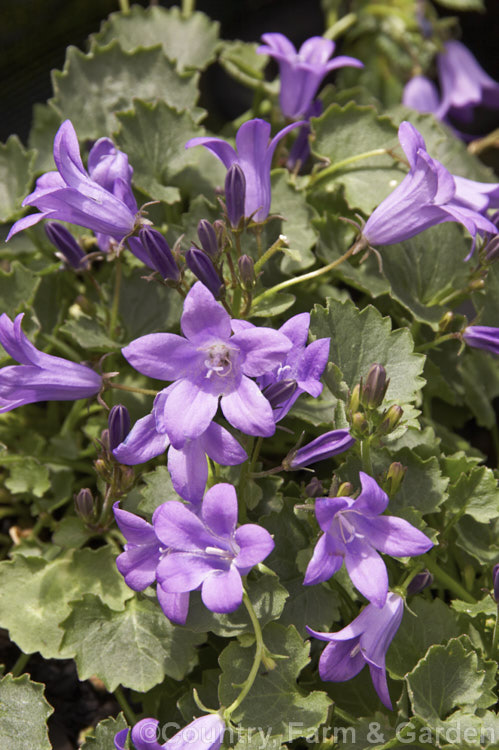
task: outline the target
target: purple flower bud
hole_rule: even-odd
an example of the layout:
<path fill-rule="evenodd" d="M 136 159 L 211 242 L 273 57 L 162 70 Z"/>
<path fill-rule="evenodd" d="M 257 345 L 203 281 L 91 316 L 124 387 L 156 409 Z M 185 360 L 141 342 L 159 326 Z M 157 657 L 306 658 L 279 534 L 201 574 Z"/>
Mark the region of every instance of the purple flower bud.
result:
<path fill-rule="evenodd" d="M 166 240 L 160 232 L 149 227 L 143 227 L 139 233 L 140 239 L 151 261 L 151 265 L 165 280 L 169 279 L 178 282 L 180 278 L 180 273 L 172 252 Z"/>
<path fill-rule="evenodd" d="M 282 380 L 273 383 L 264 389 L 263 393 L 273 409 L 277 409 L 285 403 L 293 396 L 298 386 L 296 380 Z"/>
<path fill-rule="evenodd" d="M 86 263 L 84 262 L 85 254 L 71 233 L 63 225 L 56 222 L 50 222 L 45 225 L 45 230 L 48 237 L 51 242 L 59 251 L 59 257 L 75 270 L 80 270 L 85 267 Z"/>
<path fill-rule="evenodd" d="M 463 332 L 462 337 L 466 344 L 470 346 L 488 351 L 499 356 L 499 328 L 487 326 L 467 326 Z"/>
<path fill-rule="evenodd" d="M 198 237 L 202 248 L 206 254 L 215 260 L 219 254 L 219 249 L 217 237 L 214 227 L 210 222 L 203 218 L 199 223 L 197 229 Z"/>
<path fill-rule="evenodd" d="M 378 433 L 382 435 L 388 434 L 394 430 L 399 423 L 403 415 L 403 410 L 400 406 L 396 405 L 392 405 L 386 413 L 385 418 L 378 428 Z"/>
<path fill-rule="evenodd" d="M 243 254 L 238 260 L 238 265 L 241 281 L 244 289 L 248 290 L 252 289 L 256 282 L 254 267 L 254 261 L 250 256 Z"/>
<path fill-rule="evenodd" d="M 499 235 L 496 235 L 486 244 L 484 250 L 485 256 L 485 260 L 488 264 L 494 261 L 499 257 Z"/>
<path fill-rule="evenodd" d="M 368 409 L 375 409 L 380 406 L 383 401 L 390 380 L 386 378 L 386 370 L 381 364 L 373 364 L 369 370 L 365 383 L 361 388 L 360 393 L 360 402 Z"/>
<path fill-rule="evenodd" d="M 112 451 L 120 445 L 125 439 L 129 433 L 131 425 L 129 413 L 127 409 L 124 405 L 120 404 L 111 408 L 108 418 L 109 434 L 109 442 L 110 450 Z"/>
<path fill-rule="evenodd" d="M 82 488 L 74 497 L 75 510 L 78 516 L 79 516 L 85 521 L 91 520 L 94 510 L 94 499 L 91 490 L 87 488 Z"/>
<path fill-rule="evenodd" d="M 495 600 L 499 605 L 499 563 L 495 565 L 494 564 L 492 578 L 493 576 L 493 595 Z"/>
<path fill-rule="evenodd" d="M 407 593 L 410 595 L 414 595 L 419 593 L 429 586 L 431 586 L 433 582 L 433 577 L 431 573 L 426 569 L 416 575 L 409 584 L 407 588 Z"/>
<path fill-rule="evenodd" d="M 202 250 L 192 247 L 186 253 L 185 257 L 187 265 L 191 271 L 204 285 L 213 295 L 217 299 L 220 297 L 224 288 L 224 285 L 210 258 Z"/>
<path fill-rule="evenodd" d="M 314 476 L 309 483 L 305 486 L 305 491 L 308 497 L 314 498 L 323 496 L 324 492 L 322 484 L 318 477 Z"/>
<path fill-rule="evenodd" d="M 237 228 L 245 214 L 246 179 L 243 171 L 239 164 L 235 163 L 228 169 L 225 181 L 225 195 L 228 218 L 232 227 Z"/>
<path fill-rule="evenodd" d="M 325 433 L 308 444 L 291 453 L 283 462 L 283 466 L 287 470 L 297 469 L 312 463 L 330 458 L 332 456 L 347 450 L 355 443 L 348 430 L 336 430 Z"/>

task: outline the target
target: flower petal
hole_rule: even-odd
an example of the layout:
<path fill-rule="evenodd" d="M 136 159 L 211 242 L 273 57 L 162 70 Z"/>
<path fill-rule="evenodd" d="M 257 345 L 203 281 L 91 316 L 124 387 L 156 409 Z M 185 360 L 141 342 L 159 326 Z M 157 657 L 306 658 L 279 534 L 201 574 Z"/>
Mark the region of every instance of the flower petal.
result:
<path fill-rule="evenodd" d="M 236 439 L 229 431 L 213 421 L 199 439 L 205 451 L 212 460 L 221 465 L 237 465 L 245 461 L 248 457 L 246 452 Z"/>
<path fill-rule="evenodd" d="M 359 496 L 354 503 L 352 509 L 362 512 L 367 515 L 371 516 L 378 515 L 386 509 L 389 500 L 388 496 L 381 488 L 374 479 L 364 472 L 359 472 L 362 490 Z"/>
<path fill-rule="evenodd" d="M 208 476 L 208 468 L 204 449 L 199 439 L 187 441 L 181 449 L 170 447 L 168 458 L 168 468 L 174 489 L 180 497 L 195 505 L 201 502 L 205 489 Z"/>
<path fill-rule="evenodd" d="M 196 369 L 197 362 L 202 361 L 203 357 L 191 343 L 182 337 L 175 334 L 163 333 L 153 333 L 138 338 L 122 349 L 122 354 L 137 371 L 147 376 L 161 380 L 174 380 L 180 378 Z"/>
<path fill-rule="evenodd" d="M 426 535 L 404 519 L 393 516 L 381 516 L 377 518 L 359 518 L 355 523 L 356 529 L 361 532 L 373 547 L 386 554 L 397 557 L 409 557 L 423 554 L 433 547 L 433 543 Z"/>
<path fill-rule="evenodd" d="M 271 406 L 254 381 L 243 375 L 239 386 L 232 393 L 222 396 L 221 401 L 222 412 L 230 424 L 248 435 L 269 437 L 275 433 L 275 424 Z"/>
<path fill-rule="evenodd" d="M 153 520 L 154 530 L 159 539 L 168 547 L 187 552 L 203 552 L 207 546 L 216 546 L 216 541 L 210 532 L 205 527 L 202 521 L 189 509 L 179 501 L 168 501 L 156 509 Z"/>
<path fill-rule="evenodd" d="M 215 340 L 227 341 L 231 335 L 231 318 L 221 304 L 216 301 L 212 293 L 200 282 L 196 282 L 185 298 L 181 323 L 181 327 L 184 334 L 191 342 L 198 344 L 208 344 Z"/>
<path fill-rule="evenodd" d="M 206 524 L 215 535 L 222 538 L 231 537 L 234 533 L 236 527 L 238 515 L 238 505 L 236 493 L 234 486 L 227 483 L 218 483 L 206 492 L 203 502 L 201 513 L 202 518 Z"/>
<path fill-rule="evenodd" d="M 199 555 L 186 552 L 172 552 L 165 555 L 157 567 L 156 576 L 159 583 L 165 593 L 178 593 L 189 592 L 196 589 L 200 586 L 207 576 L 211 575 L 219 567 L 217 559 L 205 557 Z"/>
<path fill-rule="evenodd" d="M 218 396 L 185 379 L 177 381 L 177 382 L 167 396 L 163 414 L 164 423 L 172 444 L 176 448 L 181 448 L 187 440 L 193 440 L 200 437 L 206 430 L 217 412 L 218 404 Z"/>
<path fill-rule="evenodd" d="M 323 534 L 319 539 L 314 549 L 313 555 L 308 565 L 303 583 L 305 585 L 314 585 L 326 581 L 340 569 L 343 563 L 343 557 L 330 551 L 330 547 L 327 534 Z"/>
<path fill-rule="evenodd" d="M 388 577 L 385 563 L 375 550 L 367 543 L 356 538 L 346 546 L 345 561 L 346 567 L 353 584 L 365 597 L 377 607 L 381 607 L 385 604 L 388 591 Z"/>
<path fill-rule="evenodd" d="M 184 625 L 188 616 L 189 600 L 190 596 L 188 592 L 177 594 L 166 593 L 158 583 L 157 590 L 157 598 L 163 612 L 168 619 L 175 624 Z"/>
<path fill-rule="evenodd" d="M 285 355 L 292 347 L 292 342 L 283 334 L 270 328 L 256 327 L 236 334 L 231 338 L 231 343 L 239 348 L 243 356 L 241 367 L 242 372 L 249 377 L 257 377 L 274 369 L 282 363 Z"/>
<path fill-rule="evenodd" d="M 271 553 L 274 548 L 274 542 L 268 531 L 260 526 L 255 524 L 245 524 L 237 529 L 235 533 L 235 538 L 236 542 L 240 548 L 240 552 L 235 559 L 234 563 L 239 570 L 241 575 L 246 575 L 253 566 L 261 562 Z"/>
<path fill-rule="evenodd" d="M 207 608 L 216 613 L 229 613 L 235 611 L 242 604 L 243 590 L 241 576 L 235 565 L 232 565 L 228 571 L 214 571 L 205 578 L 201 590 L 201 595 L 203 602 Z"/>
<path fill-rule="evenodd" d="M 322 653 L 319 662 L 319 672 L 321 679 L 325 681 L 342 682 L 350 680 L 358 674 L 365 665 L 365 661 L 360 650 L 355 654 L 355 648 L 358 644 L 358 639 L 328 644 Z"/>
<path fill-rule="evenodd" d="M 127 465 L 134 465 L 144 463 L 155 457 L 164 453 L 169 444 L 168 436 L 157 432 L 155 417 L 151 414 L 138 420 L 124 441 L 113 450 L 114 457 L 121 463 Z"/>

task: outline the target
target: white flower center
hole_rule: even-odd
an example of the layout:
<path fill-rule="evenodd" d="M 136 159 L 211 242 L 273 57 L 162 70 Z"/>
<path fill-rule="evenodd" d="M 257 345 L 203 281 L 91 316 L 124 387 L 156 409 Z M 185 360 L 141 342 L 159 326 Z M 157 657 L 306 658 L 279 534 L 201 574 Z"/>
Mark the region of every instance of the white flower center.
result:
<path fill-rule="evenodd" d="M 212 377 L 214 373 L 222 377 L 224 377 L 230 374 L 232 370 L 231 353 L 233 350 L 223 343 L 214 343 L 205 350 L 207 355 L 204 364 L 207 369 L 206 378 Z"/>

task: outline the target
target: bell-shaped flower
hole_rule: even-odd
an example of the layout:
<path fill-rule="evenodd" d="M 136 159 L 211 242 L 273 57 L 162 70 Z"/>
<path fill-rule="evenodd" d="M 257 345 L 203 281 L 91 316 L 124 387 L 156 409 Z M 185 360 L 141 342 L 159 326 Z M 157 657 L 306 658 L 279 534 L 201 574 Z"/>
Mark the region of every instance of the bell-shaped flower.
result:
<path fill-rule="evenodd" d="M 499 356 L 499 328 L 487 326 L 467 326 L 462 333 L 462 337 L 466 345 L 488 351 Z"/>
<path fill-rule="evenodd" d="M 23 314 L 17 316 L 13 323 L 5 313 L 0 316 L 0 343 L 10 356 L 21 364 L 0 368 L 0 414 L 23 405 L 41 401 L 62 400 L 74 400 L 91 397 L 99 393 L 102 386 L 102 377 L 89 367 L 52 355 L 41 352 L 32 344 L 22 330 L 21 326 Z"/>
<path fill-rule="evenodd" d="M 434 113 L 439 119 L 440 98 L 438 90 L 436 86 L 431 80 L 424 76 L 419 75 L 411 78 L 405 86 L 403 91 L 402 102 L 404 106 L 409 107 L 423 113 Z"/>
<path fill-rule="evenodd" d="M 350 434 L 348 430 L 341 429 L 327 432 L 305 445 L 292 452 L 283 462 L 283 466 L 288 470 L 301 468 L 344 452 L 354 445 L 356 441 Z"/>
<path fill-rule="evenodd" d="M 497 228 L 484 214 L 486 210 L 499 204 L 499 185 L 479 183 L 451 175 L 445 167 L 427 153 L 423 137 L 410 122 L 401 122 L 398 133 L 400 143 L 410 164 L 410 171 L 388 197 L 376 208 L 364 226 L 363 235 L 371 246 L 394 244 L 410 238 L 432 226 L 450 221 L 461 223 L 471 234 L 473 241 L 470 257 L 473 251 L 477 234 L 497 234 Z"/>
<path fill-rule="evenodd" d="M 319 660 L 319 674 L 323 681 L 344 682 L 356 676 L 367 663 L 369 668 L 374 687 L 382 703 L 391 710 L 392 706 L 388 689 L 385 663 L 387 650 L 400 625 L 403 616 L 404 602 L 400 595 L 390 592 L 383 607 L 379 608 L 370 604 L 347 626 L 338 632 L 330 633 L 317 632 L 307 626 L 308 632 L 313 636 L 328 643 Z"/>
<path fill-rule="evenodd" d="M 131 731 L 131 739 L 136 750 L 218 750 L 222 743 L 226 726 L 224 721 L 218 713 L 207 715 L 194 720 L 168 740 L 160 745 L 161 733 L 161 726 L 157 720 L 150 718 L 145 718 L 136 723 Z M 129 729 L 123 729 L 114 736 L 114 742 L 116 750 L 125 750 Z"/>
<path fill-rule="evenodd" d="M 153 526 L 139 516 L 119 508 L 120 503 L 116 502 L 113 507 L 115 518 L 119 528 L 127 541 L 123 552 L 117 557 L 116 562 L 119 571 L 123 576 L 126 584 L 134 591 L 141 591 L 152 585 L 156 580 L 156 570 L 167 550 L 157 537 Z M 164 614 L 173 622 L 177 624 L 185 624 L 189 605 L 189 593 L 170 594 L 163 591 L 158 584 L 157 589 L 157 597 Z"/>
<path fill-rule="evenodd" d="M 231 317 L 201 282 L 197 282 L 186 296 L 181 322 L 181 327 L 185 337 L 168 333 L 149 334 L 133 341 L 123 349 L 123 355 L 137 371 L 154 378 L 176 381 L 155 402 L 155 417 L 158 428 L 167 434 L 174 448 L 181 448 L 187 441 L 200 437 L 206 430 L 216 414 L 219 398 L 222 411 L 229 424 L 247 434 L 257 436 L 271 436 L 276 430 L 271 406 L 252 378 L 260 376 L 278 367 L 293 344 L 283 333 L 264 327 L 253 328 L 231 334 Z"/>
<path fill-rule="evenodd" d="M 46 218 L 63 221 L 78 225 L 119 241 L 135 228 L 137 208 L 129 184 L 122 176 L 114 177 L 112 191 L 91 177 L 83 165 L 76 133 L 71 122 L 67 119 L 60 127 L 55 136 L 53 153 L 57 171 L 51 171 L 41 176 L 37 181 L 35 191 L 27 196 L 23 202 L 23 206 L 35 206 L 40 213 L 31 214 L 20 219 L 12 227 L 6 239 Z M 99 170 L 96 162 L 93 172 L 109 186 L 111 168 Z M 99 163 L 106 158 L 100 152 L 101 149 L 109 151 L 109 144 L 105 143 L 105 149 L 99 148 L 100 158 L 92 160 Z"/>
<path fill-rule="evenodd" d="M 207 456 L 220 465 L 238 465 L 247 459 L 246 452 L 228 430 L 214 422 L 197 438 L 186 441 L 182 447 L 177 449 L 171 446 L 167 433 L 159 431 L 153 409 L 153 413 L 138 420 L 124 441 L 113 452 L 114 457 L 121 463 L 127 465 L 141 464 L 163 453 L 168 449 L 168 468 L 174 488 L 178 495 L 192 504 L 197 504 L 201 501 L 205 491 L 208 474 Z"/>
<path fill-rule="evenodd" d="M 388 505 L 388 496 L 368 474 L 360 472 L 362 491 L 356 499 L 344 496 L 332 498 L 318 498 L 315 502 L 316 518 L 323 532 L 316 545 L 305 575 L 304 585 L 310 585 L 326 581 L 341 568 L 343 560 L 353 584 L 375 607 L 383 607 L 388 593 L 388 576 L 385 564 L 376 550 L 395 557 L 410 557 L 420 555 L 428 551 L 434 545 L 424 534 L 401 517 L 381 515 Z"/>
<path fill-rule="evenodd" d="M 242 576 L 247 575 L 253 566 L 263 561 L 273 549 L 274 543 L 269 533 L 257 524 L 246 524 L 236 529 L 238 510 L 236 493 L 232 484 L 220 483 L 213 486 L 204 497 L 199 516 L 178 501 L 165 502 L 156 512 L 153 522 L 156 535 L 169 549 L 158 565 L 156 576 L 165 593 L 178 594 L 201 588 L 201 595 L 204 605 L 213 612 L 226 613 L 235 611 L 241 605 L 243 594 Z"/>
<path fill-rule="evenodd" d="M 246 181 L 245 190 L 244 212 L 247 219 L 251 217 L 258 222 L 262 222 L 267 218 L 271 203 L 271 189 L 270 172 L 273 155 L 278 142 L 293 129 L 304 123 L 298 122 L 287 126 L 278 133 L 270 141 L 271 127 L 269 123 L 261 119 L 256 118 L 245 122 L 239 129 L 236 135 L 236 150 L 223 139 L 212 137 L 196 137 L 189 140 L 186 144 L 186 148 L 202 145 L 211 151 L 224 165 L 228 169 L 234 164 L 240 165 Z"/>
<path fill-rule="evenodd" d="M 340 56 L 331 60 L 335 49 L 335 42 L 321 37 L 311 37 L 303 43 L 298 52 L 290 40 L 281 33 L 267 33 L 262 35 L 263 44 L 257 49 L 257 53 L 266 54 L 278 61 L 280 72 L 280 108 L 285 116 L 294 119 L 304 116 L 311 104 L 323 79 L 330 71 L 347 66 L 363 68 L 363 63 L 356 58 L 345 56 Z"/>

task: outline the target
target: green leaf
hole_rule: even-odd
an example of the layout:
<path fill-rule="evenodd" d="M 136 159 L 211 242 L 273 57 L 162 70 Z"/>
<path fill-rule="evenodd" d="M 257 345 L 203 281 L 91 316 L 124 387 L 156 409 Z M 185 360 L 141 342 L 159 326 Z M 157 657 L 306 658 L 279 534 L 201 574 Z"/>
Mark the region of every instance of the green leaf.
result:
<path fill-rule="evenodd" d="M 11 263 L 9 272 L 0 269 L 0 305 L 2 312 L 6 312 L 11 318 L 24 309 L 32 303 L 41 280 L 39 276 L 16 260 Z"/>
<path fill-rule="evenodd" d="M 99 722 L 95 728 L 91 735 L 87 735 L 85 741 L 81 747 L 81 750 L 110 750 L 113 746 L 114 736 L 120 731 L 127 728 L 127 722 L 122 712 L 115 718 L 109 718 Z"/>
<path fill-rule="evenodd" d="M 306 736 L 309 732 L 323 723 L 326 719 L 330 702 L 325 693 L 317 691 L 307 693 L 296 684 L 300 671 L 309 663 L 309 652 L 310 644 L 303 641 L 293 626 L 285 627 L 276 623 L 272 623 L 265 628 L 263 635 L 265 645 L 271 653 L 284 657 L 275 659 L 275 668 L 269 671 L 261 666 L 253 686 L 239 708 L 232 715 L 233 721 L 243 727 L 252 727 L 269 728 L 269 737 L 289 734 L 290 724 L 300 725 L 296 736 Z M 240 686 L 249 674 L 254 658 L 254 647 L 245 648 L 233 641 L 224 649 L 219 658 L 222 674 L 220 679 L 219 692 L 221 705 L 230 705 L 240 692 Z"/>
<path fill-rule="evenodd" d="M 313 227 L 312 222 L 316 215 L 315 211 L 311 205 L 307 203 L 305 193 L 298 191 L 290 181 L 289 171 L 283 169 L 273 170 L 271 177 L 272 195 L 271 212 L 282 216 L 285 220 L 281 225 L 281 233 L 287 237 L 288 249 L 281 261 L 281 269 L 284 274 L 293 275 L 312 265 L 316 259 L 311 249 L 317 241 L 317 233 Z"/>
<path fill-rule="evenodd" d="M 143 279 L 144 270 L 136 269 L 128 274 L 124 273 L 120 299 L 120 318 L 124 328 L 124 339 L 128 342 L 142 335 L 157 331 L 163 332 L 176 326 L 179 320 L 182 309 L 182 302 L 180 296 L 172 289 L 163 286 L 157 283 L 148 282 Z"/>
<path fill-rule="evenodd" d="M 122 611 L 112 610 L 94 595 L 89 594 L 74 604 L 72 612 L 62 625 L 65 631 L 62 647 L 74 653 L 80 679 L 84 680 L 96 674 L 111 692 L 120 684 L 141 692 L 146 691 L 162 681 L 165 675 L 181 681 L 197 663 L 196 646 L 203 642 L 204 637 L 171 625 L 156 602 L 135 597 L 129 600 Z"/>
<path fill-rule="evenodd" d="M 470 516 L 466 515 L 458 521 L 455 526 L 457 533 L 457 544 L 469 554 L 483 564 L 493 565 L 499 557 L 499 519 L 496 519 L 486 524 L 479 523 Z"/>
<path fill-rule="evenodd" d="M 240 606 L 233 614 L 223 615 L 212 613 L 202 602 L 199 594 L 194 591 L 190 598 L 189 613 L 185 627 L 194 632 L 203 633 L 209 630 L 222 637 L 228 637 L 237 636 L 243 633 L 253 633 L 254 629 L 245 606 Z M 285 588 L 279 584 L 277 578 L 268 575 L 260 577 L 257 581 L 247 580 L 246 589 L 262 629 L 270 621 L 278 619 L 282 612 L 288 594 Z"/>
<path fill-rule="evenodd" d="M 267 297 L 264 297 L 253 306 L 251 310 L 251 317 L 264 317 L 264 318 L 276 316 L 281 314 L 294 304 L 296 297 L 292 294 L 281 292 L 275 294 Z"/>
<path fill-rule="evenodd" d="M 100 352 L 107 352 L 119 348 L 121 345 L 114 341 L 109 337 L 100 323 L 96 320 L 84 314 L 80 314 L 77 319 L 70 318 L 60 327 L 59 331 L 65 334 L 78 343 L 82 348 Z"/>
<path fill-rule="evenodd" d="M 25 456 L 7 456 L 3 459 L 0 453 L 0 464 L 5 464 L 8 458 L 14 459 L 7 464 L 11 475 L 5 481 L 5 486 L 14 494 L 28 493 L 40 498 L 49 490 L 51 485 L 50 481 L 48 468 L 37 459 Z"/>
<path fill-rule="evenodd" d="M 445 8 L 461 12 L 464 11 L 472 11 L 485 12 L 486 9 L 483 0 L 435 0 L 439 5 Z"/>
<path fill-rule="evenodd" d="M 61 123 L 61 118 L 57 112 L 48 104 L 35 103 L 33 107 L 32 124 L 28 139 L 28 143 L 30 148 L 35 150 L 36 153 L 34 165 L 34 172 L 39 173 L 54 170 L 55 166 L 53 156 L 53 144 L 55 135 Z"/>
<path fill-rule="evenodd" d="M 0 747 L 6 750 L 25 750 L 31 748 L 38 750 L 50 750 L 52 746 L 48 737 L 46 722 L 49 716 L 53 713 L 53 709 L 44 697 L 44 685 L 30 681 L 29 676 L 25 674 L 18 678 L 14 678 L 8 673 L 0 682 Z"/>
<path fill-rule="evenodd" d="M 171 61 L 176 61 L 178 70 L 189 68 L 204 69 L 214 58 L 218 45 L 219 23 L 211 20 L 202 12 L 194 12 L 187 18 L 182 15 L 180 8 L 174 7 L 167 9 L 160 7 L 142 8 L 135 4 L 128 13 L 112 13 L 101 27 L 100 31 L 91 38 L 93 42 L 102 46 L 117 40 L 125 51 L 131 52 L 140 47 L 149 47 L 162 44 L 164 53 Z"/>
<path fill-rule="evenodd" d="M 480 325 L 496 326 L 499 319 L 499 264 L 493 264 L 487 271 L 486 281 L 484 289 L 474 294 L 472 299 L 479 316 Z"/>
<path fill-rule="evenodd" d="M 205 130 L 198 126 L 188 111 L 181 112 L 163 101 L 149 103 L 139 100 L 134 100 L 134 110 L 117 115 L 120 128 L 115 137 L 117 145 L 127 154 L 134 169 L 133 184 L 155 200 L 159 199 L 170 204 L 180 200 L 177 177 L 183 170 L 197 165 L 199 153 L 194 149 L 185 149 L 185 142 L 193 137 L 203 135 Z M 198 192 L 204 192 L 204 176 L 199 174 Z M 206 182 L 206 188 L 211 191 L 211 186 Z"/>
<path fill-rule="evenodd" d="M 35 152 L 31 150 L 25 150 L 17 135 L 11 135 L 5 144 L 0 143 L 0 222 L 14 221 L 25 212 L 21 205 L 23 200 L 30 191 L 34 173 Z"/>
<path fill-rule="evenodd" d="M 456 599 L 452 600 L 451 605 L 454 610 L 460 614 L 464 614 L 471 618 L 475 618 L 483 615 L 487 617 L 495 617 L 497 613 L 497 604 L 491 596 L 488 593 L 484 598 L 474 604 L 464 601 Z"/>
<path fill-rule="evenodd" d="M 424 382 L 420 376 L 424 365 L 424 356 L 414 353 L 413 340 L 408 330 L 402 329 L 392 331 L 390 319 L 381 315 L 374 307 L 369 306 L 360 312 L 351 301 L 341 303 L 335 300 L 328 300 L 326 308 L 316 306 L 312 312 L 311 333 L 316 338 L 331 337 L 331 343 L 329 359 L 340 372 L 342 379 L 351 390 L 367 373 L 372 364 L 379 363 L 385 367 L 390 382 L 386 395 L 386 404 L 395 403 L 402 405 L 413 403 Z M 332 373 L 327 372 L 324 379 L 335 396 L 346 399 L 346 389 L 338 390 L 337 380 Z"/>
<path fill-rule="evenodd" d="M 234 40 L 228 41 L 224 40 L 221 44 L 219 58 L 219 62 L 229 75 L 244 84 L 253 88 L 257 88 L 263 85 L 263 70 L 267 63 L 266 57 L 256 52 L 258 44 L 245 42 Z"/>
<path fill-rule="evenodd" d="M 486 669 L 488 665 L 472 649 L 472 645 L 468 637 L 464 635 L 458 638 L 452 638 L 447 645 L 432 645 L 426 655 L 406 678 L 409 695 L 414 712 L 431 726 L 436 726 L 456 708 L 464 708 L 469 712 L 473 712 L 478 702 L 483 708 L 495 702 L 494 695 L 488 693 L 489 681 Z"/>
<path fill-rule="evenodd" d="M 467 350 L 460 364 L 459 370 L 464 388 L 465 399 L 480 426 L 492 429 L 496 423 L 495 411 L 491 402 L 499 393 L 499 370 L 496 359 L 487 352 L 475 350 Z"/>
<path fill-rule="evenodd" d="M 122 607 L 125 600 L 133 595 L 116 568 L 115 557 L 110 547 L 106 546 L 96 550 L 84 549 L 62 555 L 50 561 L 37 557 L 16 556 L 14 560 L 0 563 L 0 626 L 9 630 L 11 639 L 26 653 L 39 652 L 46 658 L 61 658 L 61 641 L 64 632 L 57 626 L 72 611 L 69 602 L 89 592 L 96 594 L 107 604 L 113 607 Z M 74 652 L 65 650 L 64 657 L 70 657 Z"/>
<path fill-rule="evenodd" d="M 331 105 L 320 118 L 311 118 L 315 138 L 312 142 L 313 153 L 320 158 L 327 160 L 328 168 L 376 149 L 394 149 L 397 145 L 397 129 L 388 117 L 378 115 L 372 106 L 359 106 L 351 102 L 343 108 L 336 104 Z M 335 191 L 338 184 L 343 184 L 345 197 L 350 207 L 359 209 L 368 214 L 399 185 L 406 173 L 388 153 L 355 160 L 321 178 L 318 172 L 317 184 L 312 177 L 311 190 Z"/>
<path fill-rule="evenodd" d="M 465 513 L 474 518 L 478 523 L 486 524 L 490 521 L 499 517 L 499 490 L 496 479 L 492 471 L 486 467 L 473 467 L 469 474 L 461 474 L 457 482 L 449 487 L 449 497 L 445 509 L 458 513 Z"/>
<path fill-rule="evenodd" d="M 179 500 L 178 496 L 173 488 L 169 472 L 166 466 L 158 466 L 155 470 L 142 476 L 146 486 L 141 488 L 141 495 L 142 499 L 137 507 L 139 512 L 152 515 L 156 508 L 165 502 L 171 500 Z"/>
<path fill-rule="evenodd" d="M 408 468 L 400 489 L 390 503 L 390 510 L 397 512 L 403 509 L 414 508 L 424 515 L 436 511 L 446 500 L 447 496 L 448 478 L 443 475 L 436 458 L 422 459 L 412 449 L 405 448 L 387 457 L 387 462 L 398 461 Z"/>
<path fill-rule="evenodd" d="M 63 71 L 53 73 L 54 98 L 50 102 L 61 117 L 71 119 L 80 140 L 109 136 L 117 127 L 115 113 L 130 108 L 135 97 L 139 97 L 144 101 L 164 100 L 167 104 L 181 109 L 194 107 L 197 99 L 197 75 L 178 74 L 173 63 L 168 60 L 160 47 L 140 50 L 133 53 L 126 53 L 116 41 L 104 47 L 94 46 L 90 54 L 85 54 L 74 47 L 69 47 Z"/>

